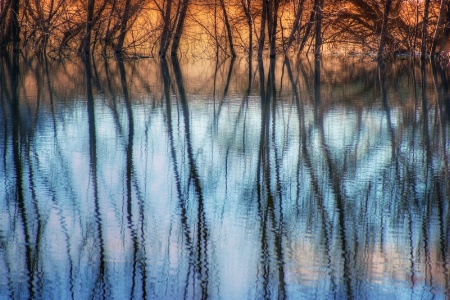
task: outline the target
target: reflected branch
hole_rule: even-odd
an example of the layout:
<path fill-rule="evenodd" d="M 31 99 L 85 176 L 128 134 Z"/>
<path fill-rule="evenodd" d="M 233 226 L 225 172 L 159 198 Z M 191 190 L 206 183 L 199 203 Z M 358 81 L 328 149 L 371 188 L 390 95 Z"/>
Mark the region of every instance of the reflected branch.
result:
<path fill-rule="evenodd" d="M 103 235 L 103 222 L 100 210 L 100 201 L 98 193 L 98 182 L 97 175 L 98 177 L 97 146 L 96 127 L 93 90 L 92 83 L 92 69 L 89 56 L 84 60 L 86 84 L 87 102 L 89 133 L 89 147 L 90 169 L 90 175 L 93 186 L 94 208 L 94 215 L 96 228 L 96 232 L 99 242 L 100 251 L 99 256 L 99 272 L 96 284 L 100 291 L 92 290 L 93 295 L 98 295 L 99 292 L 102 298 L 107 297 L 108 287 L 106 280 L 106 260 L 105 241 Z"/>
<path fill-rule="evenodd" d="M 189 181 L 192 180 L 197 198 L 197 235 L 196 264 L 196 275 L 200 277 L 200 284 L 203 298 L 207 298 L 209 293 L 208 289 L 209 283 L 209 269 L 208 256 L 209 232 L 206 221 L 203 193 L 199 175 L 196 165 L 192 148 L 189 107 L 185 92 L 183 79 L 180 66 L 177 58 L 173 56 L 172 62 L 181 105 L 184 122 L 184 127 L 187 151 L 187 155 L 189 167 Z"/>
<path fill-rule="evenodd" d="M 27 282 L 27 287 L 28 297 L 33 298 L 35 297 L 34 281 L 33 250 L 32 232 L 29 227 L 31 220 L 28 215 L 26 205 L 24 179 L 24 165 L 22 157 L 22 153 L 23 149 L 22 145 L 21 126 L 21 119 L 18 86 L 19 84 L 19 61 L 18 54 L 13 54 L 12 61 L 7 63 L 10 68 L 10 94 L 11 104 L 12 126 L 13 163 L 14 168 L 16 183 L 14 194 L 14 198 L 18 208 L 25 241 L 25 258 Z"/>

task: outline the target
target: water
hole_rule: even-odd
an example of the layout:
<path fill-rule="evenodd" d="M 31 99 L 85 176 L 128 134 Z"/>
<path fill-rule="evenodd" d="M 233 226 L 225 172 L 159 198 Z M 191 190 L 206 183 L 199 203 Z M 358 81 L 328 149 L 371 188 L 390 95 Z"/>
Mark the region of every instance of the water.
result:
<path fill-rule="evenodd" d="M 98 59 L 91 63 L 76 60 L 59 62 L 3 58 L 1 66 L 0 155 L 0 299 L 29 299 L 145 298 L 150 299 L 261 299 L 265 298 L 324 299 L 445 299 L 450 297 L 450 191 L 449 160 L 450 98 L 447 72 L 435 66 L 404 61 L 383 65 L 364 60 L 329 57 L 319 63 L 314 61 L 249 63 L 245 60 L 160 62 L 149 60 L 119 62 Z"/>

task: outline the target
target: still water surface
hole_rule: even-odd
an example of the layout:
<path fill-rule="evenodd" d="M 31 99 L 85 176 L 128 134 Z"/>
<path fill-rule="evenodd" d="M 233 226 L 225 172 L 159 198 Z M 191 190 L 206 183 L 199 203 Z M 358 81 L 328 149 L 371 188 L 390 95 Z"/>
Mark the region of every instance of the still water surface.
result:
<path fill-rule="evenodd" d="M 114 60 L 51 62 L 4 58 L 1 64 L 0 137 L 0 299 L 28 299 L 127 299 L 131 298 L 164 299 L 445 299 L 450 297 L 450 97 L 447 72 L 435 66 L 404 61 L 380 65 L 374 62 L 330 57 L 320 62 L 309 61 L 249 63 L 245 60 L 160 62 L 151 60 L 118 62 Z"/>

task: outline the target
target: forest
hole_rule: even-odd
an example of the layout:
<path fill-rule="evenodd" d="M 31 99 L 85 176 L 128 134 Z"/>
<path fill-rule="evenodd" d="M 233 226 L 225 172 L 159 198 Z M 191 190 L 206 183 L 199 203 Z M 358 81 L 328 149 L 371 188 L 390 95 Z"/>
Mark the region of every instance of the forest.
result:
<path fill-rule="evenodd" d="M 1 0 L 0 5 L 0 53 L 21 52 L 27 55 L 46 56 L 57 59 L 76 54 L 87 56 L 102 54 L 108 57 L 116 55 L 127 58 L 176 56 L 174 55 L 213 57 L 239 56 L 258 57 L 282 55 L 297 56 L 312 54 L 317 58 L 323 53 L 351 55 L 369 55 L 375 58 L 384 59 L 398 55 L 447 60 L 450 49 L 450 0 L 80 0 Z"/>

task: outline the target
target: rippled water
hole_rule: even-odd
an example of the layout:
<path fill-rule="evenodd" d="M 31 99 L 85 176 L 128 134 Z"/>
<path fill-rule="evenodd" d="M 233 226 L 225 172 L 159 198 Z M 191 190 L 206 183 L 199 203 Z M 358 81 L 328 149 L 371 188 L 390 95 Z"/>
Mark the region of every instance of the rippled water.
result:
<path fill-rule="evenodd" d="M 0 75 L 0 298 L 86 299 L 97 298 L 199 299 L 203 298 L 242 299 L 284 298 L 305 299 L 445 299 L 450 297 L 450 209 L 449 142 L 450 98 L 447 72 L 435 66 L 404 61 L 383 65 L 357 59 L 328 58 L 320 62 L 309 61 L 249 63 L 245 60 L 160 62 L 151 60 L 118 62 L 114 60 L 51 62 L 3 58 Z"/>

